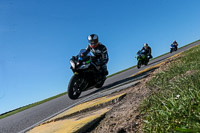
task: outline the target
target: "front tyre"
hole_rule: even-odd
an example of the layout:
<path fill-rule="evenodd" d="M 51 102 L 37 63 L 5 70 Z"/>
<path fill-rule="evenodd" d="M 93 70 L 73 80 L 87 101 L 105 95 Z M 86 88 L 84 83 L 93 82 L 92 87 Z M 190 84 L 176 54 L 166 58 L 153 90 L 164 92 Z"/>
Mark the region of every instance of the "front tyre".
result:
<path fill-rule="evenodd" d="M 138 60 L 137 66 L 138 70 L 141 66 L 142 65 L 142 61 L 140 60 Z"/>
<path fill-rule="evenodd" d="M 81 85 L 82 79 L 77 75 L 73 75 L 69 83 L 68 88 L 68 94 L 69 98 L 74 100 L 78 98 L 80 96 L 81 92 L 80 83 Z"/>
<path fill-rule="evenodd" d="M 170 52 L 171 54 L 173 51 L 171 47 Z"/>

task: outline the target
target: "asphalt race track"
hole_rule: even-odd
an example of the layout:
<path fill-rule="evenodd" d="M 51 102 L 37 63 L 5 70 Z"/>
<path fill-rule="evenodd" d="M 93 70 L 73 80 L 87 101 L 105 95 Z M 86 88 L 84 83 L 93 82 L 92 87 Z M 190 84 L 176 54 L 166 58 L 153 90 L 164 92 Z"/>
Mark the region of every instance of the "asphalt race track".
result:
<path fill-rule="evenodd" d="M 200 44 L 200 41 L 192 43 L 192 44 L 182 48 L 175 52 L 171 53 L 168 54 L 153 60 L 149 62 L 148 66 L 143 66 L 139 69 L 136 68 L 136 67 L 116 75 L 107 79 L 104 85 L 101 89 L 97 89 L 95 88 L 82 93 L 79 99 L 75 100 L 73 100 L 69 99 L 67 95 L 65 95 L 47 102 L 34 107 L 18 113 L 8 117 L 1 119 L 0 120 L 0 133 L 10 133 L 25 132 L 29 130 L 31 128 L 48 119 L 55 115 L 68 109 L 76 105 L 89 100 L 96 98 L 103 90 L 104 92 L 108 89 L 115 86 L 120 84 L 124 84 L 136 80 L 142 76 L 144 76 L 145 75 L 141 75 L 130 77 L 130 76 L 144 69 L 155 65 L 161 62 L 167 58 L 185 50 L 198 44 Z"/>

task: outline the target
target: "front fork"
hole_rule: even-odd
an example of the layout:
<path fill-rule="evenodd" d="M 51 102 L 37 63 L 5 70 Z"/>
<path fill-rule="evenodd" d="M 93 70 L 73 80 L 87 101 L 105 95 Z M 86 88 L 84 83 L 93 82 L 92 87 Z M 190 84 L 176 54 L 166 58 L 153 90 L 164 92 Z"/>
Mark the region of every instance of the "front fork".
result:
<path fill-rule="evenodd" d="M 79 89 L 80 87 L 83 92 L 85 89 L 86 89 L 88 85 L 88 81 L 85 80 L 85 76 L 80 76 L 78 72 L 74 72 L 74 74 L 80 77 L 81 81 L 80 80 Z"/>

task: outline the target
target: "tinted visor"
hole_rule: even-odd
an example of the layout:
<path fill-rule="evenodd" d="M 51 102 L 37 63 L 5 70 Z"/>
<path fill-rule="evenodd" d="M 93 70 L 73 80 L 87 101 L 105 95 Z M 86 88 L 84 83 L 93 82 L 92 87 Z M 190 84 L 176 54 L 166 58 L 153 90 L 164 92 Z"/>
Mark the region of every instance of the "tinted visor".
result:
<path fill-rule="evenodd" d="M 91 40 L 90 43 L 91 46 L 95 46 L 97 43 L 93 40 Z"/>

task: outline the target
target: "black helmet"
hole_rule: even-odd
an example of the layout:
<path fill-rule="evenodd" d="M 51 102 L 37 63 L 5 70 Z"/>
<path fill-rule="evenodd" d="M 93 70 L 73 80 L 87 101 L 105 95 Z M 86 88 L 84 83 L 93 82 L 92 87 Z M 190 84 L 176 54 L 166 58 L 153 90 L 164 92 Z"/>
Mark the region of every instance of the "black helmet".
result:
<path fill-rule="evenodd" d="M 96 34 L 92 34 L 88 36 L 88 40 L 90 47 L 94 48 L 98 46 L 98 36 Z"/>

